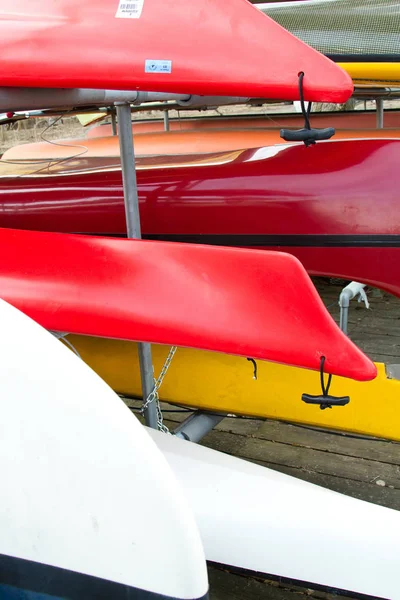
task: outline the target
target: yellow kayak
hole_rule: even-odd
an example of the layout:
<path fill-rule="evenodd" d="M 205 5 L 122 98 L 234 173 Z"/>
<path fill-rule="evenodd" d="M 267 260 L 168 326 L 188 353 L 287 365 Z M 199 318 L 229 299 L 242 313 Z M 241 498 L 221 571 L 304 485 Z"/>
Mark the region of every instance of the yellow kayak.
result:
<path fill-rule="evenodd" d="M 379 62 L 375 63 L 371 62 L 344 62 L 339 64 L 352 78 L 355 85 L 359 85 L 375 87 L 400 87 L 400 62 Z"/>
<path fill-rule="evenodd" d="M 245 359 L 222 354 L 178 348 L 159 392 L 162 400 L 175 404 L 214 411 L 282 420 L 400 441 L 400 381 L 387 377 L 384 363 L 377 363 L 378 375 L 374 381 L 362 383 L 338 377 L 333 378 L 330 393 L 337 396 L 350 395 L 350 403 L 346 406 L 323 410 L 316 406 L 304 404 L 301 399 L 301 393 L 320 394 L 319 373 L 257 360 L 257 380 L 253 379 L 254 372 L 253 365 Z M 74 336 L 67 337 L 86 362 L 117 392 L 132 396 L 141 396 L 138 358 L 136 345 L 129 342 Z M 159 374 L 169 351 L 166 346 L 152 346 L 155 375 Z"/>

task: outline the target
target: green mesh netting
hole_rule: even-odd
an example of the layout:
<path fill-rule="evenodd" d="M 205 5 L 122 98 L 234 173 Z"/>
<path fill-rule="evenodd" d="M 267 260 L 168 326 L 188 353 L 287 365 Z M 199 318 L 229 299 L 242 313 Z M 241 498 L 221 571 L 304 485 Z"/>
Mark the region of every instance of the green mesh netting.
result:
<path fill-rule="evenodd" d="M 377 55 L 383 58 L 387 55 L 391 55 L 391 60 L 400 60 L 400 2 L 389 0 L 323 0 L 325 1 L 300 2 L 298 6 L 287 6 L 283 4 L 261 9 L 267 14 L 293 34 L 321 52 L 328 55 Z"/>

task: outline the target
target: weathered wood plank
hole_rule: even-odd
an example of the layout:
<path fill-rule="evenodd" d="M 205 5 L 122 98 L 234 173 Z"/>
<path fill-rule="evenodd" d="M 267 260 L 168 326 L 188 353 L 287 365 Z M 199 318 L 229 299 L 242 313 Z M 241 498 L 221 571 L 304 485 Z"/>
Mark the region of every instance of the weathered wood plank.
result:
<path fill-rule="evenodd" d="M 343 455 L 367 459 L 396 465 L 400 465 L 400 443 L 382 441 L 377 439 L 361 439 L 363 438 L 316 430 L 311 428 L 271 421 L 262 422 L 252 435 L 256 438 L 261 439 L 288 444 L 293 446 L 323 451 Z M 399 411 L 400 409 L 400 398 L 399 400 Z"/>
<path fill-rule="evenodd" d="M 349 326 L 357 327 L 361 330 L 366 331 L 373 335 L 378 336 L 382 333 L 386 335 L 400 335 L 400 304 L 398 305 L 395 311 L 389 312 L 386 308 L 385 312 L 381 311 L 378 312 L 373 310 L 365 311 L 365 315 L 354 318 L 349 318 Z"/>
<path fill-rule="evenodd" d="M 252 461 L 261 465 L 297 478 L 355 498 L 397 510 L 400 510 L 400 490 L 394 489 L 386 486 L 382 487 L 376 484 L 366 483 L 347 479 L 342 477 L 334 476 L 318 473 L 312 471 L 289 467 L 282 465 L 271 464 L 267 462 L 259 461 Z"/>
<path fill-rule="evenodd" d="M 226 418 L 214 428 L 213 433 L 223 432 L 234 436 L 230 439 L 234 440 L 234 448 L 231 454 L 234 454 L 240 441 L 241 440 L 245 441 L 246 439 L 255 435 L 263 423 L 263 421 L 244 418 Z M 180 417 L 173 414 L 169 415 L 165 414 L 163 421 L 164 423 L 172 432 L 178 424 L 184 420 Z M 207 435 L 206 437 L 203 439 L 207 439 Z"/>
<path fill-rule="evenodd" d="M 380 352 L 371 352 L 371 354 L 366 353 L 370 356 L 370 358 L 376 362 L 380 362 L 386 364 L 400 364 L 400 358 L 397 356 L 393 356 Z"/>
<path fill-rule="evenodd" d="M 400 466 L 400 444 L 395 442 L 383 441 L 375 438 L 365 439 L 361 437 L 302 426 L 270 420 L 266 421 L 244 418 L 233 418 L 227 417 L 216 427 L 215 431 L 221 431 L 239 436 L 250 436 L 257 439 L 282 443 L 297 447 L 311 449 L 380 462 Z M 187 412 L 183 415 L 165 413 L 165 421 L 172 429 L 187 416 Z"/>
<path fill-rule="evenodd" d="M 374 360 L 376 360 L 376 353 L 387 358 L 382 362 L 389 363 L 397 362 L 400 355 L 400 344 L 397 340 L 397 338 L 390 338 L 396 341 L 383 343 L 383 340 L 377 341 L 359 338 L 358 336 L 351 336 L 352 341 L 357 345 L 369 356 Z"/>
<path fill-rule="evenodd" d="M 289 445 L 285 443 L 279 443 L 252 438 L 240 437 L 221 431 L 213 431 L 205 437 L 203 441 L 204 445 L 250 460 L 261 461 L 277 466 L 281 465 L 318 473 L 347 478 L 354 481 L 360 481 L 366 483 L 373 483 L 378 480 L 384 481 L 386 486 L 392 486 L 396 489 L 400 489 L 400 468 L 396 465 L 390 464 L 305 448 L 300 451 L 298 447 Z"/>
<path fill-rule="evenodd" d="M 302 587 L 296 586 L 286 583 L 267 580 L 261 580 L 254 577 L 239 574 L 210 565 L 208 569 L 210 585 L 210 600 L 305 600 L 308 598 L 320 600 L 329 600 L 337 596 L 320 591 L 313 590 L 307 587 Z M 344 600 L 349 600 L 349 596 L 340 596 Z"/>
<path fill-rule="evenodd" d="M 253 420 L 226 419 L 216 428 L 222 432 L 232 434 L 223 439 L 218 435 L 216 430 L 204 438 L 204 443 L 209 447 L 244 459 L 315 484 L 352 497 L 395 509 L 400 511 L 400 490 L 393 486 L 389 487 L 388 482 L 385 486 L 379 485 L 375 481 L 382 482 L 374 473 L 370 473 L 371 478 L 368 482 L 346 478 L 341 472 L 333 474 L 315 471 L 306 461 L 299 461 L 299 465 L 290 465 L 282 463 L 273 462 L 268 459 L 256 459 L 247 455 L 245 446 L 248 435 L 252 435 L 259 439 L 261 444 L 264 436 L 263 427 L 267 424 Z M 328 440 L 327 447 L 331 443 L 330 438 L 335 437 L 328 433 L 321 433 L 322 438 L 318 439 L 320 432 L 306 429 L 304 433 L 305 438 L 300 440 L 301 444 L 307 441 L 308 434 L 316 434 L 316 439 L 311 435 L 310 446 L 293 445 L 297 452 L 301 453 L 304 449 L 310 450 L 314 444 L 323 447 L 324 440 Z M 285 433 L 286 429 L 290 431 L 298 427 L 287 424 L 279 423 L 272 423 L 272 434 L 268 437 L 279 439 L 290 438 Z M 357 451 L 357 444 L 361 441 L 365 442 L 366 455 L 370 454 L 368 444 L 373 442 L 349 438 L 350 445 L 353 441 L 356 449 L 350 447 L 356 455 L 363 453 Z M 249 434 L 243 428 L 241 433 L 231 433 L 238 425 L 250 425 Z M 175 422 L 167 420 L 165 424 L 172 429 L 176 426 Z M 281 458 L 278 446 L 277 451 L 279 461 Z M 385 445 L 387 443 L 378 441 L 377 443 Z M 396 444 L 396 446 L 400 449 L 400 444 Z M 353 459 L 358 462 L 359 458 Z"/>
<path fill-rule="evenodd" d="M 263 420 L 255 419 L 244 417 L 245 418 L 237 417 L 227 417 L 216 426 L 215 431 L 223 431 L 234 434 L 238 436 L 251 436 L 256 434 L 264 422 Z M 164 422 L 168 422 L 172 428 L 186 419 L 191 413 L 170 413 L 164 412 Z"/>

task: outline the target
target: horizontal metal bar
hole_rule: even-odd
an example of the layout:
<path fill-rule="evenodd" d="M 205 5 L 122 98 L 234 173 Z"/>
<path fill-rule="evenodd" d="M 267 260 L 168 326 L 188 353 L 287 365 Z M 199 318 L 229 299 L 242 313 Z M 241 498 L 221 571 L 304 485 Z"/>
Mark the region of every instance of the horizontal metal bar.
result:
<path fill-rule="evenodd" d="M 162 102 L 167 100 L 178 101 L 184 101 L 189 99 L 191 95 L 168 94 L 149 92 L 106 90 L 53 88 L 49 89 L 43 88 L 24 88 L 2 87 L 0 91 L 0 112 L 41 110 L 58 108 L 63 109 L 75 108 L 79 106 L 110 106 L 118 102 L 130 104 L 139 104 L 147 102 Z"/>
<path fill-rule="evenodd" d="M 197 443 L 219 423 L 226 416 L 219 414 L 201 411 L 198 411 L 193 414 L 177 427 L 173 433 L 178 437 L 185 440 Z"/>
<path fill-rule="evenodd" d="M 383 88 L 357 87 L 355 87 L 353 95 L 355 98 L 362 99 L 371 100 L 379 98 L 400 98 L 400 88 L 389 88 L 387 87 Z"/>

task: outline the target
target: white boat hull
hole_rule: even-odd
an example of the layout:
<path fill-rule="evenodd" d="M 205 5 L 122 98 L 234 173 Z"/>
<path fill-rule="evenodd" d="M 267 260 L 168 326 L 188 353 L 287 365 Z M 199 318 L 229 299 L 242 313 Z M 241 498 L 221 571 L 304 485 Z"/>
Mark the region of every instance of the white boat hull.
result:
<path fill-rule="evenodd" d="M 10 557 L 24 567 L 32 563 L 150 592 L 145 598 L 170 597 L 187 599 L 202 598 L 206 594 L 207 582 L 202 545 L 209 561 L 381 598 L 400 599 L 398 541 L 400 537 L 400 513 L 339 494 L 230 456 L 147 429 L 166 461 L 132 414 L 104 382 L 57 340 L 15 309 L 0 300 L 1 341 L 0 346 L 0 400 L 4 417 L 0 426 L 0 462 L 3 484 L 0 493 L 0 586 L 4 584 L 5 566 Z"/>
<path fill-rule="evenodd" d="M 208 586 L 203 548 L 192 513 L 167 463 L 136 418 L 107 385 L 76 356 L 53 336 L 13 307 L 0 300 L 0 366 L 0 401 L 2 418 L 0 422 L 0 467 L 2 482 L 0 489 L 0 598 L 39 598 L 31 592 L 70 599 L 96 598 L 191 599 L 205 598 Z"/>
<path fill-rule="evenodd" d="M 154 439 L 184 488 L 191 507 L 195 515 L 202 538 L 207 560 L 266 574 L 270 574 L 381 598 L 400 599 L 400 557 L 398 548 L 400 537 L 400 512 L 357 500 L 266 468 L 163 434 L 149 430 L 150 436 Z"/>

